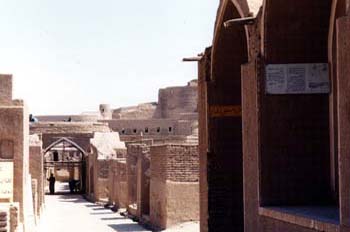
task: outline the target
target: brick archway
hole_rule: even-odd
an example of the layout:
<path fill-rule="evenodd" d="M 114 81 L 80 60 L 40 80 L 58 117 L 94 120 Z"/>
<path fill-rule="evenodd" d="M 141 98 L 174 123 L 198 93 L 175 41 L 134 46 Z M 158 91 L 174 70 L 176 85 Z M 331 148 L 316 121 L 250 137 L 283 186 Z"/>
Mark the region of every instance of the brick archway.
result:
<path fill-rule="evenodd" d="M 47 147 L 46 148 L 45 147 L 44 154 L 48 152 L 51 149 L 57 145 L 63 142 L 66 142 L 70 144 L 80 151 L 85 157 L 87 154 L 87 152 L 76 143 L 73 141 L 65 137 L 63 137 L 59 139 L 54 142 Z"/>
<path fill-rule="evenodd" d="M 202 195 L 207 194 L 207 202 L 202 200 L 201 210 L 202 224 L 202 231 L 244 231 L 243 188 L 243 157 L 242 146 L 241 83 L 241 65 L 248 63 L 248 32 L 246 27 L 241 24 L 233 24 L 228 27 L 224 27 L 224 22 L 234 19 L 244 18 L 249 16 L 249 9 L 247 1 L 235 1 L 227 0 L 221 2 L 217 17 L 213 42 L 210 58 L 210 78 L 207 77 L 205 106 L 206 116 L 201 114 L 201 124 L 203 121 L 207 129 L 201 128 L 201 136 L 206 137 L 206 149 L 201 149 L 202 153 L 208 151 L 207 160 L 202 160 L 206 174 L 201 176 L 201 181 L 207 184 L 207 189 L 201 189 Z"/>

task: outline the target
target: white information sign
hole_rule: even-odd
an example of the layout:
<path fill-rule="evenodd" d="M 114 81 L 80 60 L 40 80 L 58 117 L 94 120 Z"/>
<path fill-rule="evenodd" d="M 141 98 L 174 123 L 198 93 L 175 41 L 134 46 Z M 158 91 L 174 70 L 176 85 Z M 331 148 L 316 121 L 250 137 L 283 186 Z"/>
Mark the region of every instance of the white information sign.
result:
<path fill-rule="evenodd" d="M 315 63 L 313 64 L 271 64 L 266 66 L 266 86 L 265 86 L 267 94 L 306 94 L 329 93 L 330 91 L 330 84 L 328 68 L 328 64 L 324 63 Z"/>
<path fill-rule="evenodd" d="M 0 200 L 3 199 L 7 200 L 12 201 L 13 197 L 13 183 L 14 173 L 13 162 L 0 162 Z"/>

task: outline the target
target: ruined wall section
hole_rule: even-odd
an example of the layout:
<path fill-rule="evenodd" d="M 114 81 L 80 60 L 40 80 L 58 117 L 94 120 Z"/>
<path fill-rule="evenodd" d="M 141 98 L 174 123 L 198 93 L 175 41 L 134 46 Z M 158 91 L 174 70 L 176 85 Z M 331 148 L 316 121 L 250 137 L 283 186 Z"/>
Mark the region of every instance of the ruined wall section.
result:
<path fill-rule="evenodd" d="M 100 119 L 100 115 L 98 114 L 84 114 L 80 115 L 41 115 L 35 116 L 39 121 L 40 122 L 62 122 L 70 120 L 73 122 L 96 122 Z"/>
<path fill-rule="evenodd" d="M 123 107 L 113 110 L 112 119 L 149 119 L 153 118 L 157 107 L 157 103 L 151 102 L 153 103 L 148 103 L 140 104 L 136 106 L 127 107 Z"/>
<path fill-rule="evenodd" d="M 33 134 L 72 134 L 100 132 L 110 132 L 110 129 L 107 124 L 103 123 L 91 122 L 40 122 L 36 123 L 31 123 L 30 126 L 30 133 Z"/>
<path fill-rule="evenodd" d="M 159 90 L 158 101 L 158 105 L 155 114 L 155 118 L 162 118 L 183 119 L 196 117 L 197 111 L 197 81 L 190 81 L 187 86 L 179 87 L 171 87 Z"/>

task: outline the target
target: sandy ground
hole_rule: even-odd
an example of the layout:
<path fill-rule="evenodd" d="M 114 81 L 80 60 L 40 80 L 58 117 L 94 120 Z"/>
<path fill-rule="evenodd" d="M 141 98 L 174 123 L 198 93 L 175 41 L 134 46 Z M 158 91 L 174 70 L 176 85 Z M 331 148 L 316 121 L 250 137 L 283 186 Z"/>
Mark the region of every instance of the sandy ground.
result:
<path fill-rule="evenodd" d="M 110 209 L 106 209 L 100 205 L 88 202 L 81 195 L 69 195 L 68 185 L 65 183 L 58 183 L 56 185 L 56 191 L 62 193 L 67 193 L 64 195 L 46 195 L 46 202 L 44 211 L 38 226 L 38 232 L 81 232 L 79 231 L 88 232 L 150 232 L 150 230 L 145 229 L 137 223 L 132 221 L 131 219 L 125 218 L 119 214 L 111 211 Z M 199 222 L 188 222 L 175 226 L 163 231 L 164 232 L 199 232 Z"/>
<path fill-rule="evenodd" d="M 100 232 L 150 232 L 131 220 L 125 218 L 118 214 L 113 212 L 109 209 L 105 209 L 104 207 L 88 202 L 79 195 L 46 195 L 46 205 L 39 224 L 39 232 Z"/>
<path fill-rule="evenodd" d="M 180 225 L 175 226 L 163 231 L 164 232 L 198 232 L 200 231 L 199 222 L 188 222 Z"/>

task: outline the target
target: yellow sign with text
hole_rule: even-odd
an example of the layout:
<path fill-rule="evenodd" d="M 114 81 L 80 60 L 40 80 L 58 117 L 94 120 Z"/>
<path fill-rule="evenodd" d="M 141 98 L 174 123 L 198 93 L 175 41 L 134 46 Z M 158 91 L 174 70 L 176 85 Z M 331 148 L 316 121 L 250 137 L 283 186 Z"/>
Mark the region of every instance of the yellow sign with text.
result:
<path fill-rule="evenodd" d="M 12 202 L 13 198 L 13 187 L 14 171 L 14 167 L 13 162 L 1 162 L 0 160 L 0 202 Z"/>
<path fill-rule="evenodd" d="M 209 116 L 213 118 L 220 117 L 241 117 L 242 115 L 242 109 L 241 105 L 229 105 L 221 106 L 215 105 L 209 107 Z"/>

